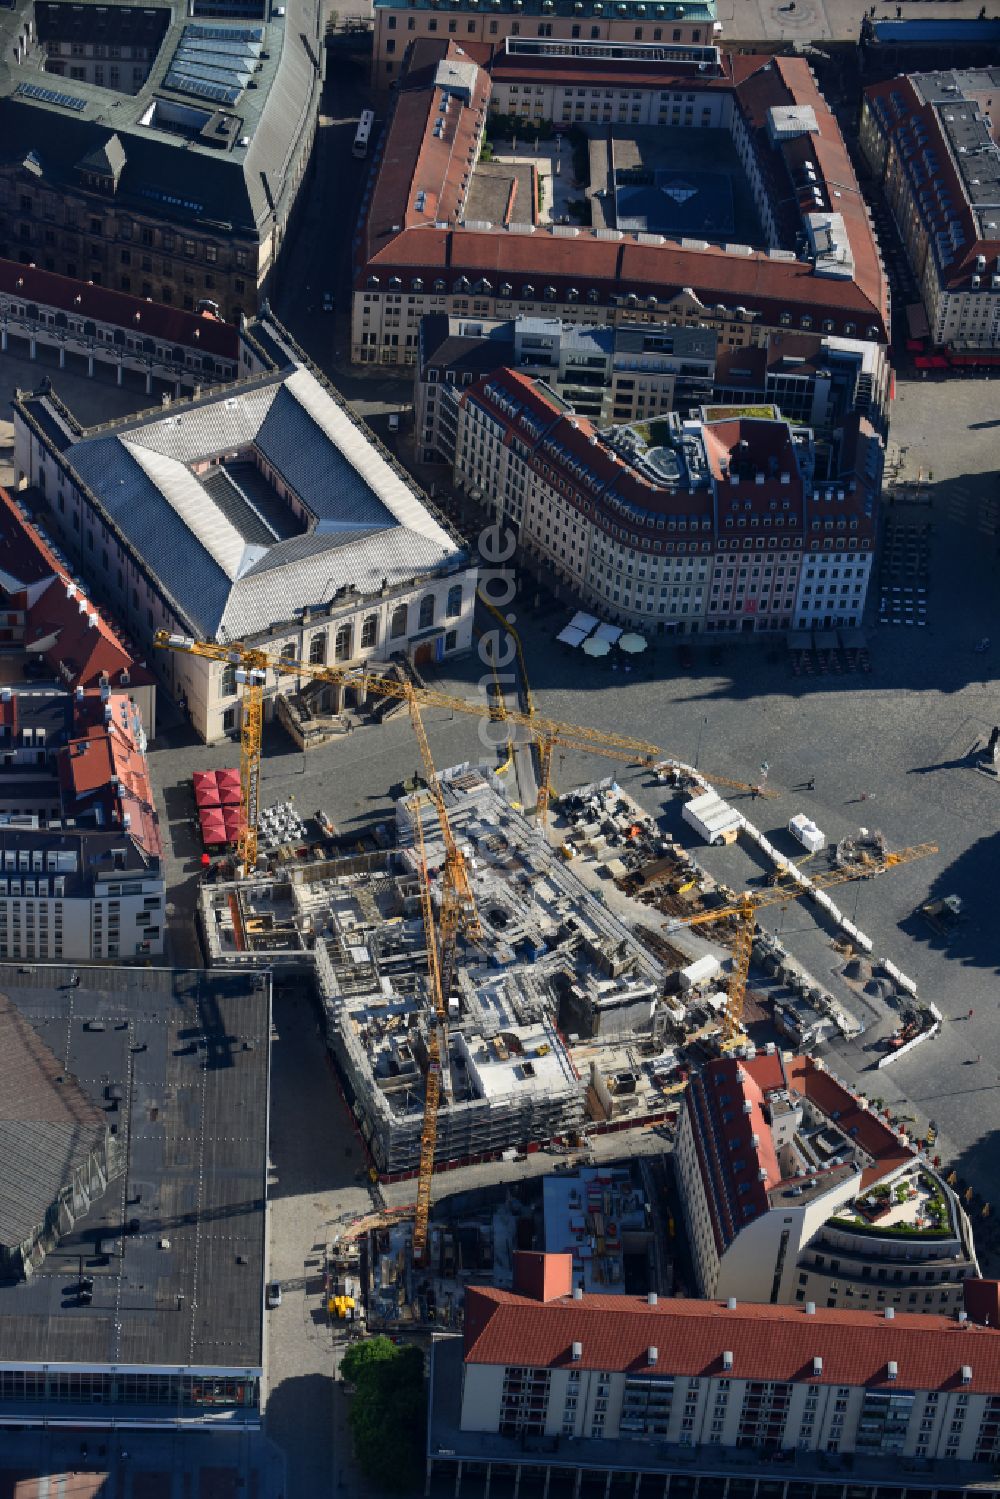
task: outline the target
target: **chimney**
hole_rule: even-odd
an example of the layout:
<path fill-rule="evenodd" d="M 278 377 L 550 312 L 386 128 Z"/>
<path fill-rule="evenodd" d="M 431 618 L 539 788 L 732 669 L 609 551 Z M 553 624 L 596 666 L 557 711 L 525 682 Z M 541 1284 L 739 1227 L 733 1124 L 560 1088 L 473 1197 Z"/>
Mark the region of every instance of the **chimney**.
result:
<path fill-rule="evenodd" d="M 583 1297 L 583 1288 L 580 1284 L 573 1287 L 573 1299 L 576 1301 L 582 1301 Z"/>
<path fill-rule="evenodd" d="M 656 1291 L 649 1291 L 647 1299 L 648 1306 L 656 1306 L 658 1302 L 658 1296 Z"/>
<path fill-rule="evenodd" d="M 967 1385 L 971 1384 L 973 1371 L 971 1365 L 963 1365 L 961 1368 L 961 1378 L 963 1385 Z"/>
<path fill-rule="evenodd" d="M 732 1371 L 734 1356 L 732 1350 L 725 1350 L 722 1355 L 723 1365 L 723 1369 L 727 1371 Z"/>
<path fill-rule="evenodd" d="M 895 1313 L 893 1306 L 887 1306 L 884 1315 L 886 1320 L 893 1320 Z"/>
<path fill-rule="evenodd" d="M 582 1343 L 578 1341 L 573 1341 L 571 1349 L 571 1357 L 573 1362 L 579 1362 L 582 1358 L 583 1350 Z"/>
<path fill-rule="evenodd" d="M 647 1357 L 647 1364 L 654 1367 L 658 1362 L 658 1348 L 652 1345 L 648 1348 Z"/>
<path fill-rule="evenodd" d="M 887 1379 L 890 1381 L 896 1381 L 898 1374 L 898 1363 L 894 1360 L 889 1360 L 887 1364 Z"/>
<path fill-rule="evenodd" d="M 823 1360 L 821 1356 L 814 1356 L 812 1363 L 813 1376 L 817 1378 L 822 1375 L 823 1369 Z"/>
<path fill-rule="evenodd" d="M 968 1312 L 964 1310 L 960 1310 L 958 1313 L 958 1321 L 960 1325 L 968 1325 Z"/>
<path fill-rule="evenodd" d="M 513 1288 L 516 1293 L 536 1301 L 546 1302 L 569 1296 L 573 1293 L 572 1273 L 573 1263 L 571 1254 L 548 1254 L 532 1251 L 515 1251 L 513 1258 Z"/>
<path fill-rule="evenodd" d="M 729 1296 L 727 1303 L 727 1308 L 731 1311 L 735 1311 L 737 1307 L 737 1298 L 734 1296 Z"/>
<path fill-rule="evenodd" d="M 805 1304 L 805 1314 L 811 1316 L 815 1316 L 816 1307 L 814 1301 L 807 1301 Z"/>

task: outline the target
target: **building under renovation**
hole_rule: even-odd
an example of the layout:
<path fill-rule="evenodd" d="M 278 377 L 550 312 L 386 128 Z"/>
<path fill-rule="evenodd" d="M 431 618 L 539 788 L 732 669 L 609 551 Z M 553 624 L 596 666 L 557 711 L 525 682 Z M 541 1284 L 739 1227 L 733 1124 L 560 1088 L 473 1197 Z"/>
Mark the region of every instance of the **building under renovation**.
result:
<path fill-rule="evenodd" d="M 437 1136 L 438 1163 L 474 1159 L 576 1132 L 583 1124 L 590 1080 L 573 1062 L 574 1017 L 589 1012 L 600 1017 L 600 1034 L 611 1045 L 653 1032 L 666 976 L 663 967 L 507 800 L 491 772 L 465 766 L 441 773 L 440 780 L 453 834 L 466 859 L 483 934 L 476 946 L 461 940 L 455 984 L 448 1001 L 447 1052 Z M 357 1120 L 380 1174 L 412 1173 L 419 1163 L 429 1025 L 432 1017 L 414 819 L 421 818 L 432 897 L 438 903 L 445 850 L 434 806 L 420 794 L 398 801 L 395 844 L 383 850 L 310 864 L 276 875 L 202 890 L 202 918 L 212 965 L 311 969 L 326 1013 L 328 1037 Z"/>

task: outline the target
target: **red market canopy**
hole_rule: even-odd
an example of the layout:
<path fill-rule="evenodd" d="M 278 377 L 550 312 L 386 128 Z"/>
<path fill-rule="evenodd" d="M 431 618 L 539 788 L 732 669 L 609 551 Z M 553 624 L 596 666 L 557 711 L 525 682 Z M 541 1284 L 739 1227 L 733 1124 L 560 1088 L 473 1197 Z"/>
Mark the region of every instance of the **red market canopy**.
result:
<path fill-rule="evenodd" d="M 206 780 L 195 786 L 195 798 L 198 808 L 217 808 L 220 804 L 220 796 L 218 787 L 214 779 Z"/>
<path fill-rule="evenodd" d="M 225 806 L 222 811 L 226 833 L 230 839 L 234 839 L 238 836 L 244 825 L 244 819 L 241 807 Z"/>
<path fill-rule="evenodd" d="M 234 786 L 239 791 L 241 784 L 240 771 L 236 768 L 224 768 L 215 772 L 215 778 L 220 787 L 227 786 Z"/>
<path fill-rule="evenodd" d="M 226 824 L 222 815 L 217 808 L 204 813 L 200 820 L 201 831 L 203 840 L 206 844 L 220 844 L 228 841 Z"/>

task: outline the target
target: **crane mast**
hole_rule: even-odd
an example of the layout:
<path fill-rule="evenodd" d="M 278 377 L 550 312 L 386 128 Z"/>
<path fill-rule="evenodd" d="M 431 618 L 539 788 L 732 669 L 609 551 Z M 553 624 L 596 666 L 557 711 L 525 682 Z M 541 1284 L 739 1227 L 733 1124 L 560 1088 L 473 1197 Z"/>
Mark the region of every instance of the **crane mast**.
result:
<path fill-rule="evenodd" d="M 764 891 L 744 891 L 732 905 L 677 920 L 675 926 L 691 927 L 730 918 L 734 920 L 736 931 L 731 969 L 727 986 L 727 999 L 723 1022 L 723 1043 L 732 1044 L 741 1033 L 746 988 L 752 951 L 757 910 L 801 898 L 816 889 L 824 889 L 887 871 L 938 852 L 937 844 L 926 843 L 888 852 L 883 859 L 867 861 L 855 867 L 841 868 L 816 876 L 808 886 L 779 884 Z"/>
<path fill-rule="evenodd" d="M 478 717 L 493 717 L 495 706 L 389 678 L 357 668 L 321 665 L 286 656 L 276 656 L 241 643 L 225 645 L 157 631 L 155 645 L 235 666 L 242 704 L 240 759 L 243 823 L 237 846 L 243 875 L 253 874 L 257 861 L 263 702 L 268 670 L 352 686 L 364 692 L 405 701 L 420 752 L 427 792 L 435 808 L 445 851 L 437 934 L 435 928 L 420 805 L 414 811 L 430 989 L 435 1013 L 428 1034 L 428 1062 L 414 1233 L 414 1259 L 421 1264 L 427 1252 L 429 1212 L 444 1069 L 448 1062 L 447 1007 L 454 981 L 459 930 L 471 941 L 481 940 L 482 930 L 465 860 L 454 837 L 420 709 L 431 706 Z M 540 774 L 536 812 L 540 825 L 546 825 L 550 799 L 550 771 L 554 745 L 653 768 L 663 751 L 647 742 L 509 709 L 503 705 L 505 719 L 523 729 L 538 748 Z M 730 1044 L 740 1035 L 757 909 L 809 893 L 808 888 L 777 887 L 761 893 L 746 891 L 726 909 L 702 913 L 677 924 L 690 926 L 732 917 L 736 922 L 736 938 L 723 1027 L 724 1040 Z M 936 845 L 926 844 L 889 853 L 882 861 L 817 877 L 811 887 L 823 888 L 898 866 L 937 851 Z M 706 780 L 770 795 L 765 789 L 705 773 Z"/>
<path fill-rule="evenodd" d="M 420 808 L 418 804 L 414 824 L 429 984 L 435 1014 L 428 1027 L 427 1067 L 413 1238 L 413 1260 L 418 1266 L 424 1264 L 427 1251 L 431 1188 L 435 1160 L 438 1116 L 442 1084 L 442 1068 L 448 1066 L 447 1006 L 442 984 Z"/>

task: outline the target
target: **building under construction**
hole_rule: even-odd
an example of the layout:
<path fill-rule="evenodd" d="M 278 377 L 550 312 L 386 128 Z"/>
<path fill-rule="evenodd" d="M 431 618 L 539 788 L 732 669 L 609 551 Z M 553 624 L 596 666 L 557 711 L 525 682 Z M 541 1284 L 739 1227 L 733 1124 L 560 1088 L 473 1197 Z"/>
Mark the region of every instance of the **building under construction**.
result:
<path fill-rule="evenodd" d="M 532 824 L 510 805 L 493 773 L 463 765 L 439 776 L 453 835 L 466 860 L 482 933 L 476 944 L 460 939 L 455 983 L 448 999 L 447 1054 L 442 1060 L 436 1163 L 483 1158 L 576 1132 L 583 1125 L 588 1081 L 574 1066 L 567 1030 L 575 1016 L 589 1008 L 606 1017 L 602 1030 L 613 1029 L 615 1016 L 630 1036 L 652 1033 L 666 975 L 662 965 L 585 885 Z M 348 1098 L 380 1175 L 414 1173 L 419 1163 L 429 1036 L 434 1010 L 428 981 L 416 820 L 420 818 L 431 897 L 439 907 L 445 847 L 434 805 L 420 792 L 397 803 L 395 844 L 383 850 L 310 864 L 256 880 L 203 888 L 202 915 L 210 963 L 223 966 L 263 965 L 312 971 L 326 1016 L 328 1040 L 340 1068 Z"/>

